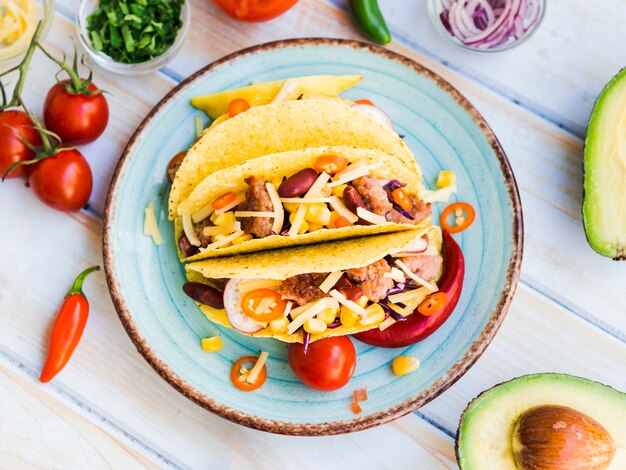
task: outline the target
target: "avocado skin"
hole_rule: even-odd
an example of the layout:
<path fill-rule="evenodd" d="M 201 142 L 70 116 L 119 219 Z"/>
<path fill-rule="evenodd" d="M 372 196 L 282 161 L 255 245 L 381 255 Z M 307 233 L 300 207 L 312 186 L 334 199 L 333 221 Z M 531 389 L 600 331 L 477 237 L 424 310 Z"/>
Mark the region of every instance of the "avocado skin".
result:
<path fill-rule="evenodd" d="M 559 373 L 539 373 L 535 374 L 530 374 L 518 377 L 511 380 L 502 382 L 482 392 L 473 399 L 469 403 L 461 415 L 455 441 L 454 447 L 456 460 L 460 470 L 466 470 L 462 464 L 461 459 L 461 431 L 464 422 L 468 414 L 472 409 L 473 405 L 481 398 L 490 393 L 503 386 L 510 386 L 516 383 L 524 384 L 533 381 L 568 381 L 566 380 L 581 381 L 587 383 L 591 386 L 600 386 L 607 390 L 607 393 L 613 393 L 617 396 L 621 396 L 626 405 L 626 394 L 612 387 L 599 382 L 572 375 Z M 553 403 L 545 403 L 548 404 L 555 404 Z"/>
<path fill-rule="evenodd" d="M 590 246 L 601 255 L 611 258 L 617 261 L 626 260 L 626 244 L 614 246 L 615 241 L 603 236 L 596 228 L 593 218 L 599 216 L 598 212 L 606 211 L 605 217 L 626 217 L 626 207 L 618 207 L 617 214 L 612 214 L 604 208 L 593 207 L 595 194 L 590 188 L 596 182 L 589 175 L 592 165 L 603 165 L 602 158 L 610 158 L 610 156 L 603 155 L 597 156 L 594 151 L 595 147 L 599 145 L 597 133 L 600 132 L 602 118 L 604 118 L 605 109 L 613 94 L 618 93 L 620 85 L 626 94 L 626 86 L 621 83 L 626 84 L 626 66 L 612 78 L 599 95 L 595 103 L 590 118 L 584 147 L 583 182 L 583 204 L 582 209 L 583 223 L 587 240 Z M 626 193 L 626 186 L 620 189 Z M 619 121 L 611 124 L 619 126 Z M 626 238 L 626 234 L 620 235 Z M 614 236 L 619 237 L 619 234 Z"/>

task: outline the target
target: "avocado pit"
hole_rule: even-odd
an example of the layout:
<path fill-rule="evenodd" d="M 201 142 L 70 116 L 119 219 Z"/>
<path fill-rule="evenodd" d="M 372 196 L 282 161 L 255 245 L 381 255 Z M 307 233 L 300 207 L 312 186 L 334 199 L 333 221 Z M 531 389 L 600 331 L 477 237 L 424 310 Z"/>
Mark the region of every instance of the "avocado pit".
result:
<path fill-rule="evenodd" d="M 611 435 L 600 423 L 587 415 L 569 407 L 554 405 L 544 405 L 525 410 L 514 424 L 511 443 L 516 467 L 521 470 L 604 470 L 609 466 L 616 452 L 616 445 Z"/>

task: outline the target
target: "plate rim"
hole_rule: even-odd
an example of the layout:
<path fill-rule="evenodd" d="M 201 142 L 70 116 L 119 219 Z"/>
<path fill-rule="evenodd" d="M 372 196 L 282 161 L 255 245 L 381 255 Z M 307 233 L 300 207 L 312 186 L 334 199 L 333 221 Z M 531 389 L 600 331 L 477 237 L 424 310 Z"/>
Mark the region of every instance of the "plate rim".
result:
<path fill-rule="evenodd" d="M 139 353 L 157 373 L 162 378 L 185 397 L 204 408 L 228 420 L 254 429 L 279 434 L 305 436 L 337 435 L 364 430 L 393 421 L 418 409 L 444 392 L 465 374 L 479 358 L 493 339 L 504 319 L 514 297 L 520 275 L 524 238 L 522 207 L 516 180 L 509 162 L 495 134 L 482 116 L 464 95 L 438 74 L 412 59 L 380 46 L 355 40 L 312 37 L 273 41 L 245 48 L 221 57 L 187 77 L 165 95 L 148 113 L 131 136 L 117 163 L 107 191 L 103 219 L 103 261 L 108 289 L 115 309 L 125 330 Z M 509 259 L 506 280 L 496 305 L 490 314 L 489 321 L 467 351 L 442 377 L 421 393 L 391 408 L 361 418 L 321 423 L 293 423 L 262 418 L 245 413 L 224 405 L 200 392 L 190 385 L 155 354 L 146 340 L 142 337 L 122 296 L 113 269 L 111 256 L 110 226 L 115 210 L 114 197 L 120 176 L 130 154 L 143 132 L 161 109 L 187 87 L 202 77 L 237 59 L 257 53 L 300 46 L 331 47 L 346 47 L 361 51 L 367 51 L 402 64 L 434 82 L 467 111 L 487 139 L 499 162 L 513 211 L 512 234 L 512 254 Z"/>

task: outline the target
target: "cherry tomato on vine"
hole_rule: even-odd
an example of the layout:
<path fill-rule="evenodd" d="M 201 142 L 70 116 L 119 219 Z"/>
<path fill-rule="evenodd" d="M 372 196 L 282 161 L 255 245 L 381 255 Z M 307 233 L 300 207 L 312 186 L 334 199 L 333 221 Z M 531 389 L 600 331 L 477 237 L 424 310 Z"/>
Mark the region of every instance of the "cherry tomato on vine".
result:
<path fill-rule="evenodd" d="M 356 354 L 355 349 L 350 339 L 343 336 L 318 340 L 310 343 L 306 355 L 303 344 L 293 343 L 289 346 L 288 355 L 289 364 L 296 375 L 304 384 L 314 389 L 322 391 L 332 391 L 340 388 L 347 384 L 354 372 L 356 365 Z"/>
<path fill-rule="evenodd" d="M 19 161 L 29 160 L 35 158 L 35 153 L 31 150 L 21 141 L 21 135 L 33 146 L 37 146 L 41 145 L 41 140 L 36 130 L 32 127 L 33 123 L 25 112 L 20 110 L 7 110 L 0 112 L 0 177 L 2 177 L 11 165 Z M 6 177 L 15 178 L 24 175 L 27 167 L 23 165 L 19 165 Z"/>
<path fill-rule="evenodd" d="M 80 145 L 92 142 L 98 138 L 104 131 L 108 123 L 109 111 L 107 101 L 103 93 L 86 94 L 81 92 L 73 93 L 68 87 L 71 80 L 64 80 L 55 84 L 48 92 L 44 105 L 44 121 L 47 129 L 57 134 L 65 145 Z M 95 92 L 99 89 L 91 82 L 87 87 L 88 92 Z"/>
<path fill-rule="evenodd" d="M 214 0 L 215 3 L 226 13 L 233 18 L 238 20 L 256 22 L 269 20 L 278 16 L 284 13 L 296 4 L 298 0 Z"/>
<path fill-rule="evenodd" d="M 30 187 L 41 201 L 50 207 L 58 210 L 67 212 L 79 210 L 87 203 L 91 194 L 93 181 L 91 170 L 87 161 L 79 151 L 74 149 L 61 149 L 57 154 L 43 159 L 34 165 L 29 178 Z"/>

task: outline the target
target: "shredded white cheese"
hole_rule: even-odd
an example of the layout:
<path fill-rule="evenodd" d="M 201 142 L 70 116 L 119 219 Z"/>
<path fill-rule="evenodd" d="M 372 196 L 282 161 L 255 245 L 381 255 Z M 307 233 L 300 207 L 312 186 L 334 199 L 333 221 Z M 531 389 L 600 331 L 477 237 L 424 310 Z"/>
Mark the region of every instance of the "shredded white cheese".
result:
<path fill-rule="evenodd" d="M 196 212 L 192 214 L 192 219 L 194 223 L 198 223 L 210 216 L 213 212 L 214 210 L 211 203 L 209 203 L 202 208 Z"/>
<path fill-rule="evenodd" d="M 330 177 L 326 172 L 322 172 L 318 177 L 311 187 L 307 192 L 304 197 L 304 199 L 317 196 L 319 197 L 323 187 L 328 181 Z"/>
<path fill-rule="evenodd" d="M 363 166 L 352 171 L 348 172 L 343 172 L 339 178 L 335 177 L 335 179 L 327 186 L 332 187 L 347 183 L 360 177 L 365 176 L 369 174 L 371 170 L 379 167 L 383 165 L 383 162 L 379 162 L 377 163 Z"/>
<path fill-rule="evenodd" d="M 286 79 L 282 85 L 278 93 L 270 103 L 279 103 L 289 100 L 290 96 L 296 89 L 298 84 L 295 79 Z"/>
<path fill-rule="evenodd" d="M 432 292 L 434 292 L 438 290 L 437 286 L 431 283 L 430 283 L 413 273 L 408 266 L 401 261 L 396 259 L 395 263 L 406 275 L 420 285 L 425 287 Z"/>
<path fill-rule="evenodd" d="M 234 224 L 218 226 L 209 226 L 203 228 L 203 236 L 212 236 L 220 234 L 229 234 L 233 232 L 241 230 L 241 222 L 235 222 Z"/>
<path fill-rule="evenodd" d="M 457 189 L 456 183 L 434 191 L 425 190 L 421 191 L 420 196 L 424 202 L 428 203 L 439 202 L 448 202 L 453 193 L 456 193 Z"/>
<path fill-rule="evenodd" d="M 322 292 L 326 294 L 331 290 L 343 275 L 343 271 L 336 271 L 329 274 L 319 287 Z"/>
<path fill-rule="evenodd" d="M 284 209 L 279 196 L 276 189 L 272 183 L 268 182 L 266 185 L 266 189 L 272 203 L 274 211 L 274 221 L 271 229 L 276 235 L 280 234 L 282 227 L 284 223 Z"/>
<path fill-rule="evenodd" d="M 287 234 L 291 237 L 297 236 L 306 214 L 306 205 L 300 205 L 297 210 L 295 215 L 294 220 Z"/>
<path fill-rule="evenodd" d="M 182 216 L 183 230 L 187 238 L 192 245 L 200 247 L 201 243 L 195 232 L 190 214 L 183 214 Z"/>
<path fill-rule="evenodd" d="M 164 243 L 163 239 L 158 226 L 154 210 L 154 205 L 151 201 L 145 210 L 144 225 L 144 234 L 148 235 L 152 237 L 153 241 L 156 245 L 160 245 Z"/>
<path fill-rule="evenodd" d="M 345 169 L 340 172 L 336 173 L 334 179 L 342 178 L 346 173 L 350 173 L 355 170 L 363 167 L 367 164 L 365 160 L 360 160 L 353 163 L 350 163 Z"/>
<path fill-rule="evenodd" d="M 293 305 L 293 301 L 288 301 L 286 304 L 284 312 L 284 317 L 287 317 L 290 313 L 292 309 Z"/>
<path fill-rule="evenodd" d="M 364 308 L 352 301 L 347 299 L 345 296 L 338 291 L 333 289 L 329 293 L 332 297 L 336 299 L 339 303 L 345 306 L 354 312 L 360 315 L 365 315 L 366 313 L 365 308 Z"/>
<path fill-rule="evenodd" d="M 319 313 L 327 308 L 329 308 L 328 303 L 326 298 L 324 298 L 312 303 L 307 310 L 299 314 L 288 326 L 287 334 L 292 334 L 300 328 L 309 319 L 315 317 Z M 294 310 L 292 310 L 292 315 L 293 317 Z"/>
<path fill-rule="evenodd" d="M 404 303 L 408 301 L 418 299 L 418 298 L 422 299 L 426 297 L 431 291 L 424 287 L 415 289 L 388 296 L 389 301 L 394 303 Z M 394 308 L 395 311 L 399 311 L 397 310 Z"/>
<path fill-rule="evenodd" d="M 295 237 L 298 233 L 303 222 L 306 214 L 306 207 L 304 204 L 300 204 L 288 233 L 289 237 Z M 305 195 L 304 198 L 308 198 L 314 196 L 320 196 L 320 192 L 330 177 L 326 172 L 322 172 Z"/>
<path fill-rule="evenodd" d="M 322 197 L 309 197 L 311 198 L 304 197 L 300 198 L 296 197 L 297 198 L 280 198 L 280 201 L 283 203 L 330 203 L 330 198 Z"/>
<path fill-rule="evenodd" d="M 198 113 L 199 114 L 195 114 L 194 119 L 195 128 L 196 138 L 198 138 L 202 135 L 204 126 L 202 115 Z"/>
<path fill-rule="evenodd" d="M 342 216 L 346 218 L 349 222 L 353 224 L 358 221 L 359 217 L 357 216 L 349 210 L 347 208 L 343 203 L 338 197 L 333 195 L 329 198 L 331 207 Z"/>
<path fill-rule="evenodd" d="M 361 207 L 357 207 L 357 216 L 367 221 L 378 225 L 386 223 L 387 221 L 385 217 L 374 213 L 365 209 Z"/>
<path fill-rule="evenodd" d="M 383 277 L 389 278 L 397 282 L 404 282 L 406 277 L 403 272 L 399 269 L 394 267 L 392 267 L 391 272 L 383 273 Z"/>
<path fill-rule="evenodd" d="M 220 209 L 216 210 L 215 209 L 215 214 L 218 215 L 228 211 L 232 209 L 246 200 L 246 197 L 245 192 L 241 192 L 235 196 L 235 198 L 232 202 Z"/>
<path fill-rule="evenodd" d="M 256 279 L 252 280 L 246 281 L 241 281 L 237 283 L 237 287 L 239 291 L 243 294 L 250 291 L 260 289 L 266 288 L 273 289 L 277 287 L 281 284 L 281 281 L 276 280 L 262 279 Z"/>
<path fill-rule="evenodd" d="M 235 239 L 242 235 L 245 235 L 243 231 L 240 230 L 220 240 L 210 244 L 205 248 L 199 250 L 204 252 L 222 247 L 227 245 Z"/>
<path fill-rule="evenodd" d="M 270 217 L 274 218 L 275 214 L 274 212 L 256 211 L 235 211 L 234 213 L 235 217 L 239 217 L 243 218 L 250 217 Z"/>
<path fill-rule="evenodd" d="M 247 382 L 251 384 L 255 383 L 258 377 L 268 358 L 269 353 L 265 351 L 262 351 L 257 361 L 254 366 L 250 371 L 245 380 Z"/>

